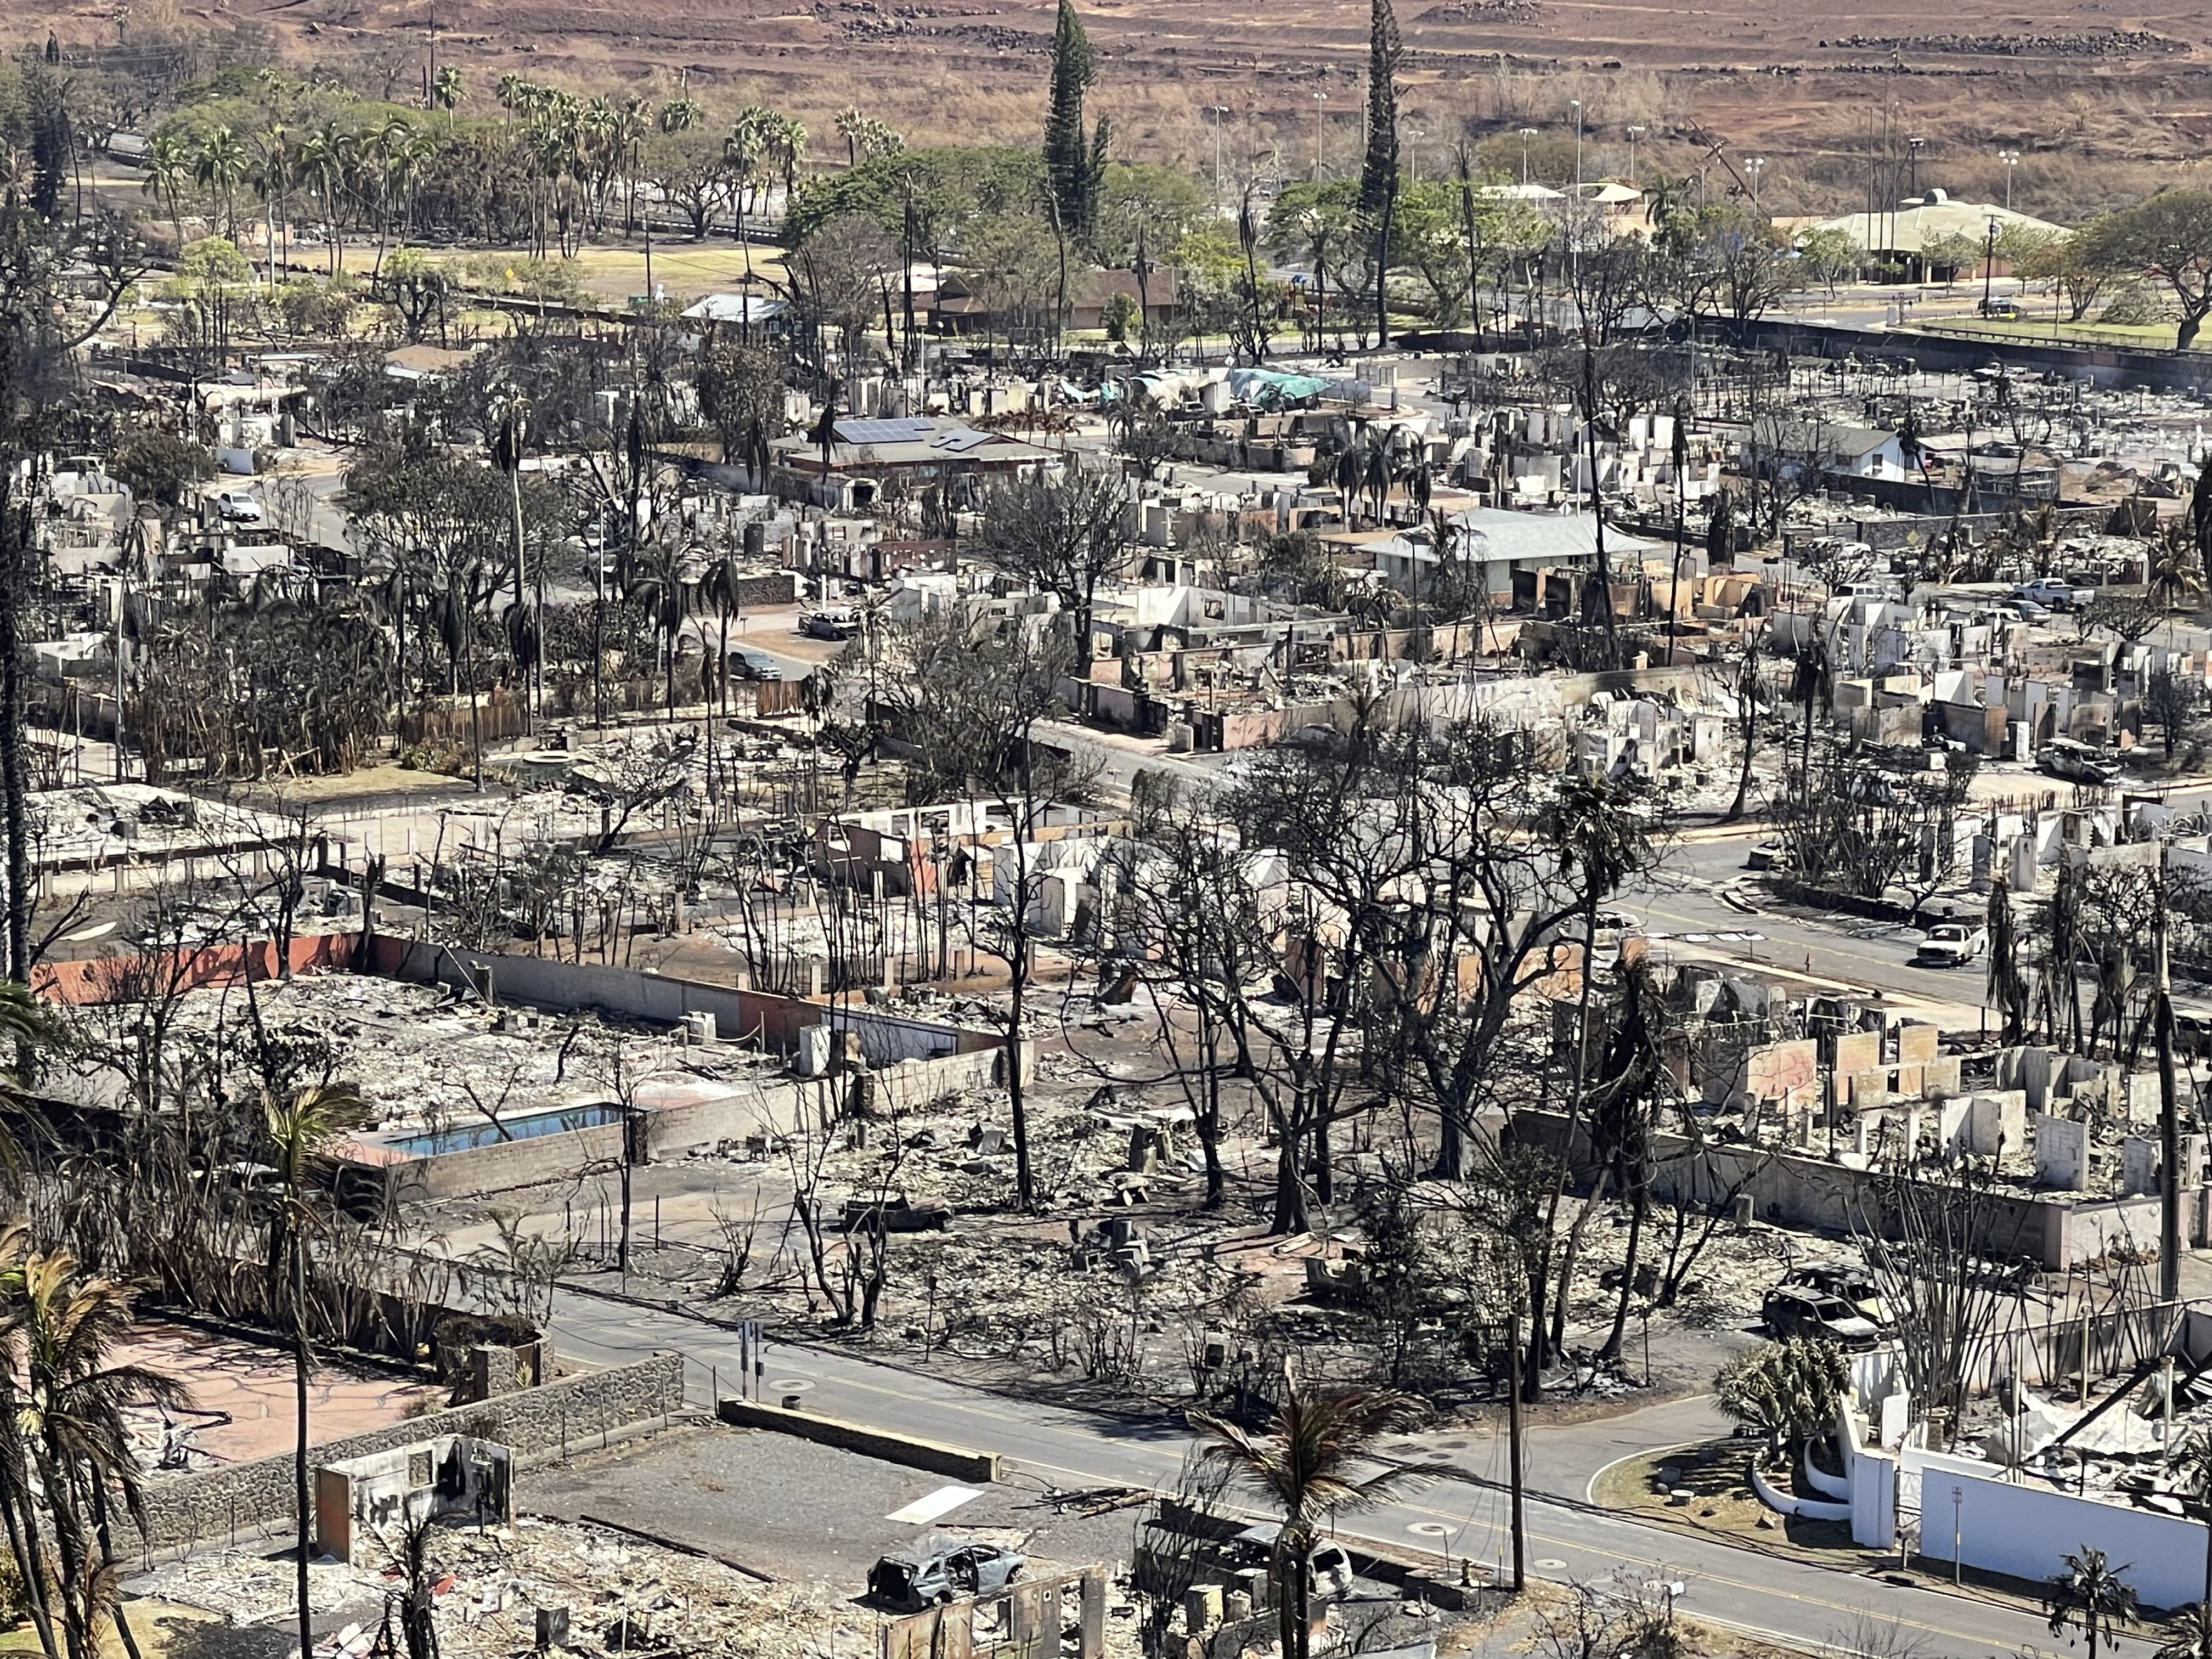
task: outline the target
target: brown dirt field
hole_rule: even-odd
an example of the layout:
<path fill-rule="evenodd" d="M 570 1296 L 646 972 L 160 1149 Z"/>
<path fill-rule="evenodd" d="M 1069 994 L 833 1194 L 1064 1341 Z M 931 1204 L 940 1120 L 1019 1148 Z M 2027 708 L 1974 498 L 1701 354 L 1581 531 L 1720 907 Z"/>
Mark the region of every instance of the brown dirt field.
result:
<path fill-rule="evenodd" d="M 1925 135 L 1917 180 L 1974 200 L 2002 197 L 2000 147 L 2021 150 L 2014 204 L 2063 219 L 2152 186 L 2203 155 L 2212 133 L 2212 52 L 2194 45 L 2203 15 L 2190 0 L 2060 0 L 2041 11 L 2007 0 L 1963 0 L 1934 13 L 1907 0 L 1749 0 L 1696 7 L 1626 0 L 1398 0 L 1407 57 L 1404 130 L 1416 164 L 1433 172 L 1461 137 L 1493 139 L 1492 158 L 1513 166 L 1519 127 L 1539 127 L 1539 173 L 1571 167 L 1569 99 L 1583 103 L 1587 173 L 1625 172 L 1630 125 L 1643 127 L 1638 170 L 1691 171 L 1705 163 L 1711 191 L 1732 183 L 1691 134 L 1701 125 L 1737 157 L 1765 155 L 1764 205 L 1778 213 L 1856 209 L 1866 194 L 1874 131 Z M 842 162 L 834 112 L 854 103 L 902 129 L 911 143 L 1035 140 L 1042 116 L 1053 6 L 1030 0 L 438 0 L 439 52 L 471 71 L 471 107 L 489 108 L 490 83 L 505 71 L 580 86 L 641 78 L 672 89 L 678 76 L 721 112 L 756 99 L 793 110 L 810 124 L 817 161 Z M 1324 91 L 1324 157 L 1332 173 L 1357 166 L 1368 11 L 1362 0 L 1091 0 L 1082 10 L 1103 61 L 1093 106 L 1115 118 L 1120 154 L 1212 165 L 1212 111 L 1222 109 L 1227 165 L 1304 176 L 1313 167 L 1316 91 Z M 210 8 L 178 0 L 137 0 L 177 21 L 266 26 L 301 66 L 312 61 L 404 90 L 419 83 L 433 0 L 247 0 Z M 112 0 L 29 0 L 18 33 L 42 35 L 50 20 L 67 43 L 113 40 Z"/>

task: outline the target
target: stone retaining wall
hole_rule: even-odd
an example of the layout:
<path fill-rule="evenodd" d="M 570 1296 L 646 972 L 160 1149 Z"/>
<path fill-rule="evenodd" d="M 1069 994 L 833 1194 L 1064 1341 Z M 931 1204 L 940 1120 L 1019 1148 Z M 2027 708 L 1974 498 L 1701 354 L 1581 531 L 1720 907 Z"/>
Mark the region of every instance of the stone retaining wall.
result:
<path fill-rule="evenodd" d="M 560 1450 L 591 1437 L 677 1412 L 684 1407 L 683 1361 L 676 1353 L 659 1353 L 634 1364 L 556 1379 L 538 1387 L 398 1421 L 365 1433 L 310 1447 L 310 1467 L 320 1467 L 450 1435 L 469 1435 L 504 1444 L 518 1457 Z M 149 1553 L 294 1522 L 295 1459 L 290 1454 L 173 1477 L 156 1475 L 145 1484 L 148 1528 L 139 1544 Z M 117 1525 L 128 1533 L 129 1521 L 118 1515 Z"/>

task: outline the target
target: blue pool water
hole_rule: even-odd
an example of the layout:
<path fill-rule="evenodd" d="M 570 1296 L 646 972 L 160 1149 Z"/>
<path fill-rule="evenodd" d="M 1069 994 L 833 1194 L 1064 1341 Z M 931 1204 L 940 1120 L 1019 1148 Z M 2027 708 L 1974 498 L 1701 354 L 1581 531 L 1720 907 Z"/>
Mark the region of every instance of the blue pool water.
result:
<path fill-rule="evenodd" d="M 413 1157 L 427 1157 L 478 1148 L 507 1140 L 517 1140 L 595 1127 L 621 1121 L 622 1109 L 615 1103 L 603 1103 L 508 1118 L 497 1126 L 486 1122 L 403 1137 L 387 1143 L 392 1150 Z"/>

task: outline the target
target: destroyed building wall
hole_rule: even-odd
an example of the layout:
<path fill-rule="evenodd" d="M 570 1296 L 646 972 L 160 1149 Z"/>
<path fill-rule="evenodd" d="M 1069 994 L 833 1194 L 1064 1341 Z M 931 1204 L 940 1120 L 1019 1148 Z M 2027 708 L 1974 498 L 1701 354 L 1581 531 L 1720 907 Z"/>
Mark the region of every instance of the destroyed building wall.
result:
<path fill-rule="evenodd" d="M 910 1059 L 990 1050 L 1000 1043 L 996 1034 L 861 1006 L 836 1006 L 771 993 L 710 984 L 630 969 L 521 956 L 503 956 L 404 939 L 380 938 L 375 941 L 377 970 L 419 982 L 447 984 L 460 989 L 480 990 L 489 969 L 495 997 L 555 1009 L 600 1008 L 672 1026 L 693 1012 L 711 1012 L 723 1037 L 787 1056 L 797 1050 L 802 1029 L 826 1021 L 860 1036 L 864 1055 L 871 1065 L 884 1066 Z"/>
<path fill-rule="evenodd" d="M 1696 1146 L 1682 1136 L 1661 1135 L 1653 1142 L 1656 1167 L 1651 1191 L 1662 1201 L 1709 1207 L 1748 1198 L 1759 1218 L 1843 1235 L 1875 1225 L 1893 1237 L 1878 1198 L 1882 1175 L 1811 1155 L 1754 1146 Z M 1994 1255 L 2025 1256 L 2057 1272 L 2097 1259 L 2122 1243 L 2141 1249 L 2158 1237 L 2158 1200 L 2133 1198 L 2089 1201 L 2065 1195 L 1999 1191 L 1980 1200 L 1988 1221 L 1984 1248 Z M 1571 1127 L 1562 1114 L 1523 1110 L 1512 1115 L 1516 1139 L 1555 1150 L 1568 1140 Z M 2205 1189 L 2191 1188 L 2184 1193 L 2185 1223 L 2195 1240 L 2203 1237 Z M 1578 1181 L 1594 1171 L 1586 1133 L 1574 1130 L 1569 1160 Z"/>
<path fill-rule="evenodd" d="M 468 1437 L 497 1442 L 518 1457 L 561 1452 L 594 1437 L 664 1417 L 684 1407 L 683 1359 L 675 1353 L 657 1353 L 644 1361 L 550 1381 L 538 1387 L 392 1424 L 312 1449 L 311 1462 L 318 1468 L 447 1437 Z M 289 1454 L 190 1474 L 149 1476 L 145 1484 L 146 1529 L 137 1542 L 148 1553 L 292 1524 L 295 1515 L 293 1456 Z M 117 1516 L 118 1529 L 130 1528 L 126 1516 Z"/>

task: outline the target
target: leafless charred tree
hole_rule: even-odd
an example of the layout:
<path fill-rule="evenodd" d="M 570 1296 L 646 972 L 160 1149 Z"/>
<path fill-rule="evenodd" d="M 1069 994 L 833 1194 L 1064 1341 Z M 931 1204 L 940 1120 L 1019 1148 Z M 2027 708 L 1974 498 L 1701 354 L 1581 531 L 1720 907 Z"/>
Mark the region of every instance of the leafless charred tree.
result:
<path fill-rule="evenodd" d="M 1957 1437 L 1975 1363 L 2004 1306 L 1997 1264 L 2019 1249 L 2018 1219 L 2006 1224 L 2011 1208 L 1996 1201 L 1997 1159 L 1961 1154 L 1933 1169 L 1913 1160 L 1909 1148 L 1905 1162 L 1874 1176 L 1853 1217 L 1852 1229 L 1893 1321 L 1905 1379 L 1915 1410 L 1947 1447 Z"/>

